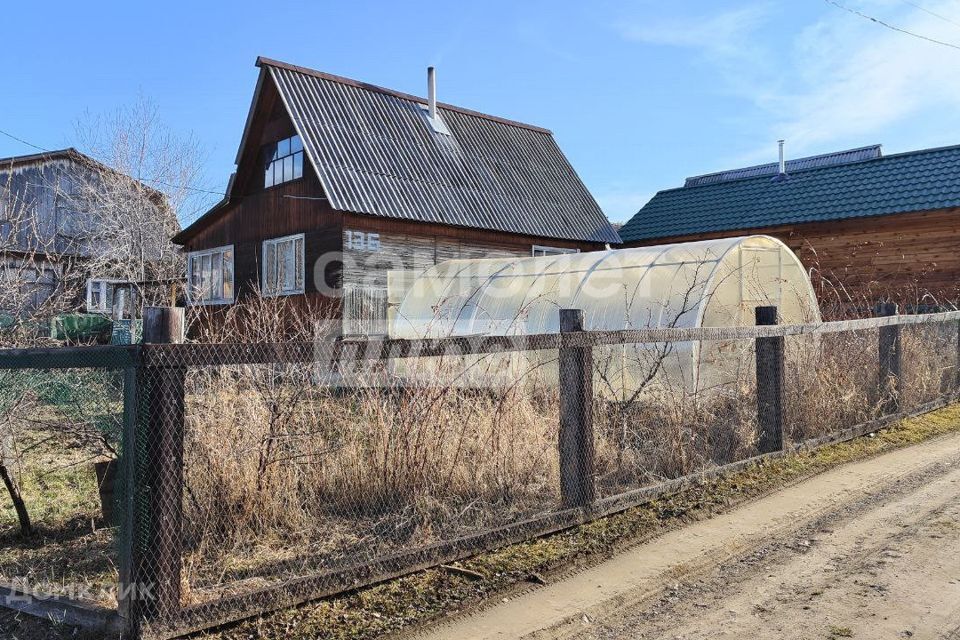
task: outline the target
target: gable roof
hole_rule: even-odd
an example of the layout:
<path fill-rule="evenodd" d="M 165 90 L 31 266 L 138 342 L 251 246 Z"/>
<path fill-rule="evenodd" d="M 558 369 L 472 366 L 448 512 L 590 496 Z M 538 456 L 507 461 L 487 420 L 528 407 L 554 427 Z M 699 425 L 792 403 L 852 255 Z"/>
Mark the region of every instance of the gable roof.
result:
<path fill-rule="evenodd" d="M 78 161 L 85 161 L 96 162 L 91 158 L 80 153 L 75 148 L 71 147 L 65 149 L 46 151 L 30 154 L 0 158 L 0 167 L 6 168 L 41 161 L 47 161 L 61 159 L 72 159 Z"/>
<path fill-rule="evenodd" d="M 11 169 L 22 165 L 61 160 L 69 160 L 96 170 L 115 171 L 109 167 L 72 147 L 63 149 L 43 151 L 37 153 L 8 157 L 0 159 L 0 169 Z"/>
<path fill-rule="evenodd" d="M 798 224 L 960 207 L 960 146 L 922 150 L 788 172 L 786 179 L 767 175 L 702 184 L 660 191 L 619 230 L 624 242 L 682 236 L 708 232 L 739 231 L 789 224 Z"/>
<path fill-rule="evenodd" d="M 427 117 L 425 99 L 265 58 L 259 58 L 258 95 L 264 82 L 273 82 L 301 140 L 310 163 L 333 209 L 376 216 L 551 238 L 617 244 L 620 239 L 547 130 L 445 104 L 438 103 L 438 113 L 451 135 L 436 132 Z M 206 215 L 174 239 L 182 242 Z M 239 158 L 243 151 L 251 122 L 249 115 Z M 242 197 L 232 192 L 230 198 Z"/>
<path fill-rule="evenodd" d="M 169 203 L 165 194 L 139 180 L 121 172 L 79 151 L 74 146 L 62 149 L 45 151 L 24 155 L 0 158 L 0 172 L 9 171 L 25 165 L 43 163 L 62 160 L 68 160 L 97 172 L 101 172 L 119 177 L 137 185 L 144 190 L 155 203 L 164 207 L 169 207 Z"/>

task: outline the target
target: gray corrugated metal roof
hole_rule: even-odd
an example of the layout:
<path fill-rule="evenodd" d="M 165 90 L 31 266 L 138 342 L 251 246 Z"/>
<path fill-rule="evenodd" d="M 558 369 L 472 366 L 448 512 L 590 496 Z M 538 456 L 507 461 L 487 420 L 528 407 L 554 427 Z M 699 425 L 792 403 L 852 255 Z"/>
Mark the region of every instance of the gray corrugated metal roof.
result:
<path fill-rule="evenodd" d="M 261 58 L 259 63 L 276 85 L 332 206 L 336 209 L 372 215 L 571 240 L 619 243 L 616 233 L 547 130 L 480 114 L 448 105 L 439 105 L 438 111 L 452 135 L 437 134 L 430 125 L 419 98 Z"/>
<path fill-rule="evenodd" d="M 830 166 L 878 158 L 882 156 L 881 145 L 878 144 L 859 148 L 794 159 L 785 161 L 787 173 L 814 168 Z M 698 186 L 765 175 L 773 175 L 779 172 L 779 162 L 706 174 L 687 178 L 684 187 Z"/>

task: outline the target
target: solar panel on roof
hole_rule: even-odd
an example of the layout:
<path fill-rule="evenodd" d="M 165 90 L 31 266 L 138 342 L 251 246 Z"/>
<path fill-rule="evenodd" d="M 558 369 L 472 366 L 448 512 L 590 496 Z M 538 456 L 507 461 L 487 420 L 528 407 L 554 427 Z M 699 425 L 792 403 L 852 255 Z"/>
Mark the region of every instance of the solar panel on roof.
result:
<path fill-rule="evenodd" d="M 851 163 L 882 157 L 881 144 L 790 160 L 786 161 L 786 172 L 790 173 L 807 169 Z M 684 187 L 698 186 L 765 175 L 776 175 L 780 169 L 777 162 L 750 167 L 728 170 L 686 178 Z"/>

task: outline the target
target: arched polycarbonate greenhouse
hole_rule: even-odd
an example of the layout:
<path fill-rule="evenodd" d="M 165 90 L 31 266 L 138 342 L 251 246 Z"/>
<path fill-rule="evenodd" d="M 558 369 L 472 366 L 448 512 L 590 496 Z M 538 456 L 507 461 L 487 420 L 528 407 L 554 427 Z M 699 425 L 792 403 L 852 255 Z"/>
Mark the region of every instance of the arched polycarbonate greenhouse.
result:
<path fill-rule="evenodd" d="M 412 283 L 391 322 L 392 337 L 411 338 L 483 335 L 521 335 L 558 332 L 560 308 L 583 309 L 585 330 L 608 330 L 677 327 L 734 327 L 754 324 L 756 306 L 777 305 L 783 323 L 817 322 L 820 318 L 816 298 L 801 262 L 785 244 L 769 236 L 751 236 L 688 243 L 540 257 L 449 261 L 431 267 Z M 645 370 L 654 366 L 664 371 L 660 378 L 682 379 L 686 388 L 715 384 L 736 357 L 730 344 L 718 341 L 665 345 L 624 345 L 607 348 L 594 361 L 610 361 L 608 374 L 626 391 L 647 377 Z"/>

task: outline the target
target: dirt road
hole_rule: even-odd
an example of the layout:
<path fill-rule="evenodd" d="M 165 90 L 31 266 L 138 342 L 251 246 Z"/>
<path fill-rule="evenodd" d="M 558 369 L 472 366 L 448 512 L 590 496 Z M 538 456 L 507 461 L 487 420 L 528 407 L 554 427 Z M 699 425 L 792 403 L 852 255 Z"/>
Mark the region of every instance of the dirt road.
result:
<path fill-rule="evenodd" d="M 419 638 L 491 639 L 496 638 L 560 639 L 679 638 L 960 638 L 960 435 L 953 435 L 832 470 L 727 513 L 678 529 L 587 569 L 474 614 L 424 632 Z"/>

